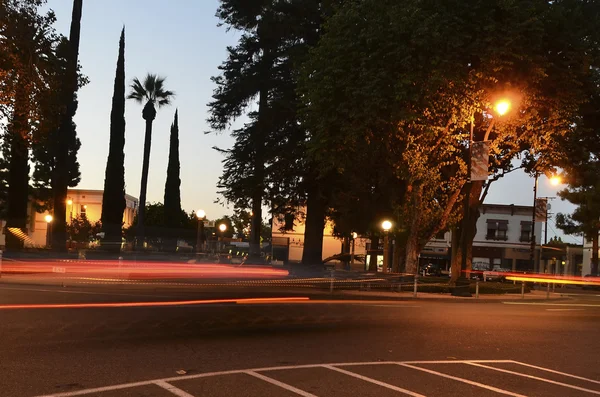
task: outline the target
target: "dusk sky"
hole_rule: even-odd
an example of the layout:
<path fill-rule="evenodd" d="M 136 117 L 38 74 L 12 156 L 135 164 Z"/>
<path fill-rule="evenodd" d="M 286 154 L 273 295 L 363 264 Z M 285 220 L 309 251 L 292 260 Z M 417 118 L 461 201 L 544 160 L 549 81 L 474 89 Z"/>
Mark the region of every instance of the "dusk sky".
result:
<path fill-rule="evenodd" d="M 120 0 L 84 0 L 81 32 L 80 59 L 84 74 L 89 77 L 90 83 L 79 91 L 79 106 L 75 119 L 82 144 L 79 154 L 82 176 L 80 188 L 103 189 L 104 178 L 109 140 L 110 111 L 120 31 L 125 26 L 125 60 L 127 85 L 134 76 L 141 79 L 149 72 L 167 77 L 166 86 L 177 93 L 173 105 L 159 109 L 154 125 L 148 189 L 148 202 L 163 202 L 168 155 L 170 125 L 177 107 L 179 114 L 182 207 L 187 211 L 203 208 L 212 220 L 232 211 L 213 202 L 218 198 L 216 184 L 222 170 L 222 156 L 211 147 L 229 148 L 233 141 L 228 134 L 205 134 L 209 129 L 207 124 L 208 108 L 214 86 L 209 77 L 219 74 L 217 68 L 226 57 L 226 46 L 235 44 L 240 34 L 217 26 L 219 22 L 215 15 L 219 0 Z M 141 116 L 142 106 L 129 100 L 126 106 L 125 176 L 127 193 L 137 197 L 139 193 L 143 148 L 144 122 Z M 522 205 L 533 205 L 533 179 L 518 170 L 494 183 L 486 202 Z M 71 0 L 49 0 L 47 5 L 57 13 L 57 31 L 68 35 L 72 6 Z M 546 177 L 539 179 L 539 196 L 556 196 L 556 187 L 550 185 Z M 552 212 L 572 212 L 573 206 L 557 199 L 552 201 Z M 562 240 L 581 243 L 581 238 L 566 236 Z M 554 236 L 556 228 L 551 220 L 548 236 Z"/>

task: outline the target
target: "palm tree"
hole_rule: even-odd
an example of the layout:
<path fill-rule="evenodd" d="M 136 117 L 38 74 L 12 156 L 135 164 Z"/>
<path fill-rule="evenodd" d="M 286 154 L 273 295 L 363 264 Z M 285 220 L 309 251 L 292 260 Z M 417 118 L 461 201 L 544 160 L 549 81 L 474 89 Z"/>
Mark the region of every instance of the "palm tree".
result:
<path fill-rule="evenodd" d="M 141 181 L 140 199 L 138 213 L 137 240 L 138 246 L 143 246 L 145 233 L 144 226 L 145 207 L 149 167 L 149 163 L 152 131 L 152 124 L 156 116 L 156 107 L 161 107 L 170 104 L 175 93 L 164 88 L 164 84 L 165 78 L 153 74 L 149 74 L 145 77 L 143 85 L 138 78 L 134 78 L 131 87 L 131 91 L 127 99 L 132 99 L 141 104 L 145 102 L 141 117 L 146 121 L 143 162 Z"/>

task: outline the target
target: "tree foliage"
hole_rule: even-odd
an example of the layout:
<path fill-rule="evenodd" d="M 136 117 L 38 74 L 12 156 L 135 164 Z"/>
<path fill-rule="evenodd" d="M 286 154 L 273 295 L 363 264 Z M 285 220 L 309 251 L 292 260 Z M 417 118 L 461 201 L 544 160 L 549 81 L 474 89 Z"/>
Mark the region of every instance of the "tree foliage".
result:
<path fill-rule="evenodd" d="M 124 165 L 125 125 L 125 60 L 124 56 L 125 46 L 125 28 L 121 32 L 113 92 L 110 127 L 109 150 L 106 167 L 101 215 L 104 233 L 103 246 L 116 249 L 115 241 L 121 243 L 122 235 L 122 224 L 123 214 L 126 207 L 125 194 L 125 170 Z"/>
<path fill-rule="evenodd" d="M 456 222 L 461 216 L 459 205 L 465 184 L 470 122 L 474 121 L 474 140 L 482 141 L 490 130 L 490 173 L 498 176 L 511 169 L 511 160 L 524 151 L 530 151 L 538 169 L 549 166 L 557 148 L 556 138 L 571 130 L 581 104 L 586 100 L 582 88 L 589 73 L 595 41 L 589 39 L 597 10 L 593 4 L 573 1 L 544 2 L 538 1 L 422 1 L 365 0 L 347 3 L 330 19 L 325 34 L 305 65 L 300 92 L 305 106 L 304 118 L 311 132 L 309 149 L 321 175 L 333 182 L 344 181 L 342 189 L 335 189 L 329 205 L 335 208 L 340 203 L 351 204 L 340 209 L 350 220 L 361 203 L 380 202 L 379 213 L 394 212 L 397 228 L 407 230 L 409 234 L 406 259 L 411 271 L 415 271 L 417 253 L 433 234 Z M 509 94 L 514 108 L 509 117 L 500 118 L 492 110 L 496 98 Z M 477 209 L 483 188 L 481 184 L 468 201 Z M 377 198 L 390 184 L 399 187 L 394 193 Z M 365 228 L 365 222 L 358 215 L 355 228 Z M 562 25 L 572 27 L 567 33 Z"/>

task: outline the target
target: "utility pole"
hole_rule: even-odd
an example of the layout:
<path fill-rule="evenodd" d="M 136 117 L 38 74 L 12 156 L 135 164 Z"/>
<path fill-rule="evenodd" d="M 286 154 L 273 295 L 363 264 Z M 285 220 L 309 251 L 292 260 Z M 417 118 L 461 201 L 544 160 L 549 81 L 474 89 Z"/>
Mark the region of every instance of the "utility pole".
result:
<path fill-rule="evenodd" d="M 532 220 L 531 224 L 530 259 L 532 262 L 534 272 L 536 272 L 540 269 L 536 269 L 535 258 L 535 248 L 536 244 L 535 237 L 536 212 L 537 193 L 538 181 L 539 174 L 536 169 L 535 174 L 533 193 L 533 199 Z"/>

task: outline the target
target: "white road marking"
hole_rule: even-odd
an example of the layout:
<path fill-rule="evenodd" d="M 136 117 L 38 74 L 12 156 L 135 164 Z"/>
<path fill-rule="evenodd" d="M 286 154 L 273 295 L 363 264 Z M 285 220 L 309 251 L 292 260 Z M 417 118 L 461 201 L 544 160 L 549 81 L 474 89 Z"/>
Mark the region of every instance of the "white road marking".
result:
<path fill-rule="evenodd" d="M 562 303 L 552 303 L 530 302 L 516 302 L 504 301 L 501 303 L 508 305 L 521 305 L 544 306 L 555 306 L 578 307 L 596 307 L 600 308 L 600 304 L 582 304 L 566 303 L 560 304 Z"/>
<path fill-rule="evenodd" d="M 427 397 L 425 396 L 396 386 L 367 377 L 358 374 L 353 372 L 344 370 L 330 365 L 323 365 L 323 367 L 332 370 L 342 373 L 346 375 L 354 377 L 364 381 L 378 385 L 410 396 L 415 397 Z"/>
<path fill-rule="evenodd" d="M 600 395 L 600 391 L 597 391 L 576 386 L 552 380 L 530 375 L 508 370 L 499 368 L 492 367 L 477 363 L 471 362 L 467 362 L 466 364 L 474 366 L 492 370 L 517 376 L 523 377 L 540 381 L 557 385 L 577 390 L 582 391 L 593 394 Z"/>
<path fill-rule="evenodd" d="M 599 384 L 599 381 L 577 376 L 512 360 L 433 360 L 431 361 L 393 361 L 359 362 L 320 364 L 312 364 L 288 366 L 267 367 L 241 370 L 230 370 L 187 375 L 107 386 L 38 396 L 39 397 L 70 397 L 100 393 L 155 384 L 162 387 L 172 382 L 210 377 L 245 373 L 281 387 L 280 383 L 286 386 L 285 388 L 305 397 L 315 397 L 311 394 L 258 373 L 263 372 L 312 368 L 327 368 L 343 373 L 347 373 L 360 379 L 361 375 L 344 370 L 338 367 L 355 366 L 382 365 L 394 364 L 403 366 L 472 385 L 514 397 L 525 397 L 521 395 L 476 382 L 416 366 L 420 364 L 478 364 L 509 363 L 521 365 L 574 378 Z M 379 384 L 383 383 L 370 378 L 365 378 L 367 382 Z M 384 384 L 392 388 L 397 386 Z M 404 393 L 410 391 L 398 390 Z M 412 396 L 421 396 L 416 393 Z"/>
<path fill-rule="evenodd" d="M 406 363 L 398 363 L 398 365 L 429 373 L 435 375 L 446 378 L 461 382 L 482 388 L 503 394 L 515 397 L 527 397 L 527 396 L 520 394 L 501 389 L 491 386 L 476 382 L 466 379 L 457 377 L 436 371 L 411 365 Z"/>
<path fill-rule="evenodd" d="M 572 378 L 586 381 L 598 384 L 600 384 L 600 381 L 587 378 L 567 373 L 550 369 L 525 363 L 517 361 L 511 361 L 516 364 L 532 368 L 557 374 Z"/>
<path fill-rule="evenodd" d="M 262 380 L 299 395 L 305 397 L 318 397 L 315 395 L 307 392 L 285 383 L 281 382 L 277 380 L 258 373 L 253 371 L 244 371 L 242 372 Z"/>
<path fill-rule="evenodd" d="M 583 311 L 586 309 L 570 308 L 565 308 L 561 309 L 544 309 L 547 311 Z"/>
<path fill-rule="evenodd" d="M 166 390 L 179 397 L 196 397 L 172 385 L 171 384 L 164 381 L 159 380 L 152 383 Z"/>

